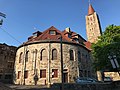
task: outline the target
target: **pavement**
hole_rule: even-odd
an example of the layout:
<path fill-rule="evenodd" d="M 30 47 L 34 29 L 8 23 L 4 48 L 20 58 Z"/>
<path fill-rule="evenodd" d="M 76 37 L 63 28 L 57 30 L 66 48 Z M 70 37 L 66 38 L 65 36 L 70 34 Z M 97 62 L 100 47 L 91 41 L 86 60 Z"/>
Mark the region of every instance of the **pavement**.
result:
<path fill-rule="evenodd" d="M 16 85 L 12 84 L 8 84 L 6 85 L 14 90 L 49 90 L 49 88 L 47 86 L 43 85 Z"/>
<path fill-rule="evenodd" d="M 11 88 L 0 82 L 0 90 L 15 90 Z"/>
<path fill-rule="evenodd" d="M 48 88 L 47 86 L 43 85 L 18 85 L 10 84 L 6 84 L 0 83 L 0 90 L 52 90 L 52 88 Z"/>

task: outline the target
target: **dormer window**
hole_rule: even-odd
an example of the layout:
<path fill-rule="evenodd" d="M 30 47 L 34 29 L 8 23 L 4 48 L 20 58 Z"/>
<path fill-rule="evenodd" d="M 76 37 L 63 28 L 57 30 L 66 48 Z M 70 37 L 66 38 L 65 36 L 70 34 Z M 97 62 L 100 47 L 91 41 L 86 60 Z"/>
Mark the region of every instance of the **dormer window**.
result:
<path fill-rule="evenodd" d="M 68 33 L 68 37 L 71 38 L 71 34 Z"/>
<path fill-rule="evenodd" d="M 76 37 L 74 40 L 78 43 L 79 43 L 79 41 Z"/>
<path fill-rule="evenodd" d="M 56 35 L 56 31 L 52 30 L 50 30 L 49 34 L 52 35 Z"/>

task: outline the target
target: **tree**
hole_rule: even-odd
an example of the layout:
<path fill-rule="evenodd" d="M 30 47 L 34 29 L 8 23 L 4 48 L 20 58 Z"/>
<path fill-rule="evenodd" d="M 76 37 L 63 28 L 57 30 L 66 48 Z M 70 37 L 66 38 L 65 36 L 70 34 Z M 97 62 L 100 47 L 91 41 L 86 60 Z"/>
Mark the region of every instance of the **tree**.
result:
<path fill-rule="evenodd" d="M 93 65 L 96 70 L 111 70 L 109 71 L 113 70 L 112 66 L 109 59 L 108 58 L 108 54 L 112 53 L 113 54 L 117 56 L 117 60 L 120 65 L 120 26 L 110 25 L 108 27 L 107 26 L 105 30 L 102 35 L 101 37 L 100 35 L 98 42 L 94 44 L 92 44 L 92 53 L 94 58 L 94 62 Z"/>

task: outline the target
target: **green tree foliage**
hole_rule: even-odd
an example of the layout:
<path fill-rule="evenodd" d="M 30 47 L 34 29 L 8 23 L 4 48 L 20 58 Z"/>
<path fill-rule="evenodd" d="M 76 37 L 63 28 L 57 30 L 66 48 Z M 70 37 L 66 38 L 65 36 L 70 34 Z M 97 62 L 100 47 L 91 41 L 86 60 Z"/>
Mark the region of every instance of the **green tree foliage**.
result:
<path fill-rule="evenodd" d="M 100 35 L 98 42 L 94 44 L 92 44 L 92 53 L 94 58 L 94 62 L 93 65 L 96 70 L 113 70 L 112 66 L 109 59 L 108 58 L 108 54 L 116 55 L 117 57 L 117 59 L 120 66 L 120 26 L 111 25 L 107 27 L 103 33 L 101 37 Z"/>

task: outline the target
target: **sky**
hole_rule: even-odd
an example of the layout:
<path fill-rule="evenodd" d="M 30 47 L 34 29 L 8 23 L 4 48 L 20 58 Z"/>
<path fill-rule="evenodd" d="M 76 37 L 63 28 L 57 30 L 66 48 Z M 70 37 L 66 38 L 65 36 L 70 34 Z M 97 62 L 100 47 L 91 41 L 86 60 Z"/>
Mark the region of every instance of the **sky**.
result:
<path fill-rule="evenodd" d="M 87 40 L 86 32 L 85 17 L 88 13 L 88 7 L 89 3 L 87 2 L 90 0 L 0 0 L 0 12 L 5 13 L 7 17 L 2 19 L 4 20 L 3 24 L 0 28 L 0 43 L 5 43 L 9 45 L 16 46 L 18 47 L 20 45 L 24 42 L 26 42 L 28 37 L 32 35 L 35 31 L 43 31 L 47 29 L 52 26 L 56 27 L 57 29 L 62 31 L 66 29 L 64 28 L 70 27 L 72 31 L 73 31 L 79 34 L 84 38 Z M 120 0 L 91 0 L 91 3 L 94 9 L 95 10 L 99 17 L 102 29 L 103 32 L 107 26 L 112 24 L 116 25 L 120 25 L 120 10 L 119 12 L 120 6 Z"/>

